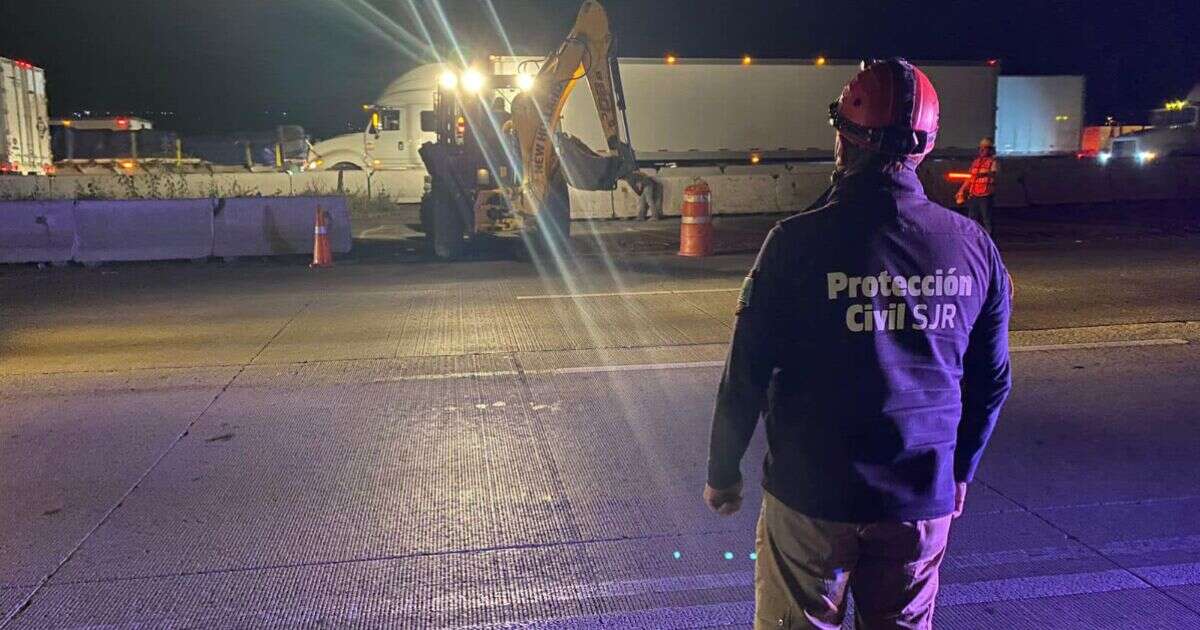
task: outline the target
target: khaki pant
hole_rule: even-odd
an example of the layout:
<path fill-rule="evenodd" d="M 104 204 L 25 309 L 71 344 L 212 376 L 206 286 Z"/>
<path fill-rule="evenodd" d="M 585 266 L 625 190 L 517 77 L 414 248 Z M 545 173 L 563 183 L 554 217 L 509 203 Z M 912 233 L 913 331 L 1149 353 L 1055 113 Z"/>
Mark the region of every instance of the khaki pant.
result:
<path fill-rule="evenodd" d="M 938 588 L 938 569 L 944 556 L 951 516 L 921 521 L 860 524 L 832 522 L 811 518 L 792 510 L 765 492 L 756 535 L 756 630 L 783 628 L 835 629 L 841 627 L 847 608 L 847 588 L 853 595 L 857 629 L 931 629 L 934 604 Z"/>

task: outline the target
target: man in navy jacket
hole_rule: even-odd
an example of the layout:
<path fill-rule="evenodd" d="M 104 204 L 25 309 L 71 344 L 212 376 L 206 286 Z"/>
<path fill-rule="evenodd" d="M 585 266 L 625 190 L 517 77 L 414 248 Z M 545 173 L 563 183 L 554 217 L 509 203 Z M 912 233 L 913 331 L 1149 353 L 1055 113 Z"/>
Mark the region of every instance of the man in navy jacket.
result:
<path fill-rule="evenodd" d="M 740 461 L 762 414 L 769 448 L 764 466 L 764 500 L 757 534 L 756 627 L 837 628 L 843 621 L 847 588 L 854 593 L 859 628 L 929 628 L 950 521 L 961 512 L 966 492 L 1011 386 L 1007 338 L 1011 292 L 1008 276 L 995 245 L 976 223 L 927 200 L 914 169 L 935 144 L 938 118 L 937 95 L 923 72 L 901 59 L 866 64 L 829 110 L 837 132 L 835 184 L 819 205 L 779 223 L 769 234 L 739 297 L 738 315 L 713 420 L 705 499 L 716 512 L 729 515 L 741 506 Z"/>

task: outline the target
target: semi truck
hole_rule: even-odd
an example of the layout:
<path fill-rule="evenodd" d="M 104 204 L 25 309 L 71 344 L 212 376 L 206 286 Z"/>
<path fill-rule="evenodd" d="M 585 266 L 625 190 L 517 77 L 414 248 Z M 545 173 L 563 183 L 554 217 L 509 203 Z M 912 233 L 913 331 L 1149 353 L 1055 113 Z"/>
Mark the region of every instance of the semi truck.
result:
<path fill-rule="evenodd" d="M 1099 153 L 1099 159 L 1103 162 L 1113 159 L 1125 159 L 1145 163 L 1161 157 L 1179 155 L 1200 155 L 1200 83 L 1197 83 L 1185 99 L 1167 102 L 1162 108 L 1152 110 L 1150 114 L 1150 128 L 1112 139 L 1109 151 Z"/>
<path fill-rule="evenodd" d="M 1002 155 L 1040 155 L 1071 154 L 1079 152 L 1084 110 L 1085 81 L 1082 75 L 1062 76 L 1000 76 L 998 83 L 995 144 L 997 152 Z"/>
<path fill-rule="evenodd" d="M 731 59 L 690 59 L 671 56 L 660 58 L 618 58 L 628 109 L 628 133 L 640 164 L 716 164 L 787 160 L 823 160 L 832 158 L 832 132 L 828 122 L 828 106 L 859 68 L 859 61 L 817 59 L 807 60 L 737 58 Z M 364 132 L 335 137 L 315 144 L 305 167 L 310 170 L 423 168 L 417 149 L 435 136 L 421 131 L 418 112 L 432 109 L 438 78 L 452 68 L 439 64 L 418 66 L 389 85 L 375 102 L 366 106 Z M 995 63 L 981 62 L 918 62 L 937 88 L 942 105 L 942 124 L 934 156 L 957 157 L 972 155 L 980 138 L 993 135 L 995 129 L 998 67 Z M 603 146 L 604 134 L 594 115 L 590 87 L 585 83 L 572 93 L 562 112 L 561 129 L 593 146 Z M 537 71 L 544 58 L 495 56 L 489 58 L 491 75 L 508 76 Z"/>
<path fill-rule="evenodd" d="M 50 143 L 50 133 L 44 71 L 27 62 L 0 57 L 0 174 L 41 175 L 52 173 L 54 169 Z"/>

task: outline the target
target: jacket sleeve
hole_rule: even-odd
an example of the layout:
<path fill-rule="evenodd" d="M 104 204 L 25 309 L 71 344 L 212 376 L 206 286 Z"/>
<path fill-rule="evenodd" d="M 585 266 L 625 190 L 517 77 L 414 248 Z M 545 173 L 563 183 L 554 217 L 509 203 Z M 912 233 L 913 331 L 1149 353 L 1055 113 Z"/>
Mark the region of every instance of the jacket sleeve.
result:
<path fill-rule="evenodd" d="M 964 361 L 964 373 L 962 383 L 963 410 L 957 432 L 954 469 L 956 482 L 969 482 L 973 479 L 986 445 L 994 429 L 1002 407 L 1011 389 L 1011 374 L 1009 358 L 1008 333 L 1011 304 L 1011 289 L 1009 277 L 994 246 L 989 243 L 992 262 L 992 275 L 984 305 L 971 331 Z"/>
<path fill-rule="evenodd" d="M 710 438 L 707 483 L 714 488 L 724 489 L 741 480 L 740 463 L 766 404 L 768 387 L 776 362 L 774 350 L 778 345 L 771 340 L 778 337 L 777 321 L 781 297 L 778 290 L 780 274 L 779 227 L 775 227 L 769 234 L 750 273 L 745 279 L 739 299 L 733 334 L 717 396 Z"/>

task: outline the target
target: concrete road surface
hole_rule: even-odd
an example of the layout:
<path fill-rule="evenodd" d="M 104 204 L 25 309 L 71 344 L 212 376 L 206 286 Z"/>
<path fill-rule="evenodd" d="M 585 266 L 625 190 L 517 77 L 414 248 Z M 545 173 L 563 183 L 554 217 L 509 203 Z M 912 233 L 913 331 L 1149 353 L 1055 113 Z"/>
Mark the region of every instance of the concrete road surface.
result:
<path fill-rule="evenodd" d="M 486 255 L 459 265 L 426 261 L 408 250 L 413 241 L 379 229 L 335 269 L 312 271 L 296 260 L 116 265 L 94 269 L 0 268 L 0 626 L 4 628 L 672 628 L 747 627 L 752 618 L 753 528 L 760 491 L 753 489 L 741 514 L 718 518 L 701 505 L 708 424 L 738 283 L 753 259 L 747 252 L 687 260 L 669 254 L 671 222 L 648 227 L 621 221 L 584 236 L 578 258 L 529 264 Z M 937 615 L 940 628 L 1200 628 L 1200 238 L 1193 223 L 1064 220 L 1058 215 L 1000 217 L 1000 242 L 1019 288 L 1013 336 L 1016 388 L 952 538 Z M 772 218 L 723 219 L 727 252 L 753 248 Z M 742 468 L 756 482 L 764 447 L 758 435 Z"/>

